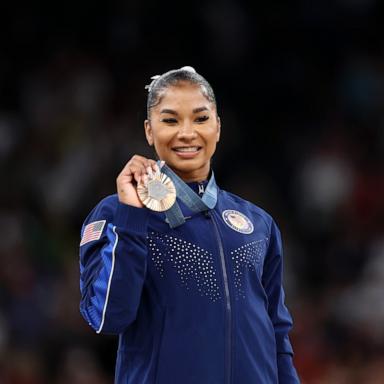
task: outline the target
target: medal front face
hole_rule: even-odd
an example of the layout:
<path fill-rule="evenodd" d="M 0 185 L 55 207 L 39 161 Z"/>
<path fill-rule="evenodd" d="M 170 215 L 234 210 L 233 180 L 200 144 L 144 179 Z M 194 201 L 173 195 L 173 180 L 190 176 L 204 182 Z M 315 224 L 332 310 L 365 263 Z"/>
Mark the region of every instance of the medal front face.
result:
<path fill-rule="evenodd" d="M 147 185 L 148 191 L 148 196 L 159 201 L 167 197 L 168 191 L 166 185 L 165 185 L 157 179 L 153 179 L 148 182 L 148 187 Z"/>
<path fill-rule="evenodd" d="M 140 183 L 137 187 L 137 192 L 140 199 L 145 206 L 150 209 L 156 211 L 160 212 L 165 211 L 172 207 L 176 200 L 176 189 L 171 179 L 165 174 L 159 171 L 154 173 L 150 172 L 148 175 L 148 182 L 144 184 L 145 183 Z"/>

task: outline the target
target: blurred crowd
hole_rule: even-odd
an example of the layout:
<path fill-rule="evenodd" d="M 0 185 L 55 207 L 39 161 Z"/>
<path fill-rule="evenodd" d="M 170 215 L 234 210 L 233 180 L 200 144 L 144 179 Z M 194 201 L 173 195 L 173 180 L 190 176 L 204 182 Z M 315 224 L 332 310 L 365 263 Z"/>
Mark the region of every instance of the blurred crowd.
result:
<path fill-rule="evenodd" d="M 304 384 L 378 384 L 384 382 L 384 60 L 382 11 L 375 0 L 339 0 L 332 4 L 314 1 L 298 5 L 252 6 L 238 1 L 208 2 L 204 10 L 191 8 L 186 20 L 177 19 L 176 8 L 165 9 L 154 2 L 125 4 L 106 10 L 97 7 L 90 18 L 87 7 L 58 5 L 58 9 L 8 9 L 0 31 L 7 37 L 0 60 L 0 232 L 0 384 L 38 384 L 42 383 L 103 384 L 112 382 L 117 343 L 115 337 L 97 336 L 79 315 L 79 280 L 78 251 L 81 223 L 100 198 L 115 192 L 115 179 L 126 161 L 135 153 L 155 156 L 145 143 L 142 121 L 145 117 L 146 89 L 151 76 L 185 65 L 193 65 L 214 87 L 223 124 L 222 138 L 212 164 L 220 187 L 242 196 L 270 212 L 280 226 L 283 237 L 287 302 L 296 323 L 291 337 L 295 352 L 295 363 Z"/>

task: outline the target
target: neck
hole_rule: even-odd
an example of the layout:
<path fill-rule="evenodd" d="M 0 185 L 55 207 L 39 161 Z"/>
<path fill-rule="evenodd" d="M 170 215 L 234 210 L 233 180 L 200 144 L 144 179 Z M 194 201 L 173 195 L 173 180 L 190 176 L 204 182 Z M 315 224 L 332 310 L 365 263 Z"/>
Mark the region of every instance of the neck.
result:
<path fill-rule="evenodd" d="M 173 170 L 183 181 L 187 183 L 196 182 L 201 182 L 207 180 L 209 176 L 210 172 L 210 168 L 207 169 L 209 170 L 200 170 L 200 169 L 193 172 L 182 172 L 178 170 L 174 169 Z"/>

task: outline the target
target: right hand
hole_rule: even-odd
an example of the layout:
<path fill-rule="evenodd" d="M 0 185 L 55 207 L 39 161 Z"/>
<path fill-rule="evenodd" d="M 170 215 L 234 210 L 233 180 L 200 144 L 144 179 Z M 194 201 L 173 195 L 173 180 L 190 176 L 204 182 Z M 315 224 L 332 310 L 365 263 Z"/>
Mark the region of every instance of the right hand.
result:
<path fill-rule="evenodd" d="M 137 191 L 137 184 L 144 181 L 144 176 L 148 176 L 147 168 L 151 167 L 155 172 L 157 168 L 156 160 L 148 159 L 139 155 L 134 155 L 127 163 L 119 175 L 116 180 L 118 197 L 120 202 L 129 205 L 141 208 L 144 207 L 138 196 Z"/>

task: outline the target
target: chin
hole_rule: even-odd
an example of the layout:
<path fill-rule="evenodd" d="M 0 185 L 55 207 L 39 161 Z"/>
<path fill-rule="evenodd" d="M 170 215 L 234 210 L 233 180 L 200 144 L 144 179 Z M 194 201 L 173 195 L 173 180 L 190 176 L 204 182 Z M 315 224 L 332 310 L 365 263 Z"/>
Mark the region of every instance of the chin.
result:
<path fill-rule="evenodd" d="M 194 165 L 191 161 L 191 163 L 187 164 L 174 163 L 170 164 L 171 167 L 181 172 L 192 172 L 201 168 L 201 165 L 199 164 L 194 163 Z"/>
<path fill-rule="evenodd" d="M 205 166 L 200 162 L 202 161 L 197 161 L 193 159 L 189 160 L 185 160 L 181 161 L 180 160 L 176 161 L 172 161 L 168 162 L 166 161 L 169 166 L 175 170 L 180 172 L 185 173 L 193 172 L 200 169 Z"/>

